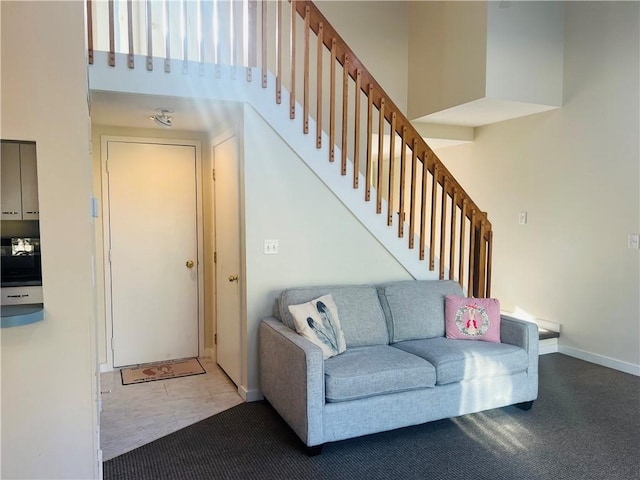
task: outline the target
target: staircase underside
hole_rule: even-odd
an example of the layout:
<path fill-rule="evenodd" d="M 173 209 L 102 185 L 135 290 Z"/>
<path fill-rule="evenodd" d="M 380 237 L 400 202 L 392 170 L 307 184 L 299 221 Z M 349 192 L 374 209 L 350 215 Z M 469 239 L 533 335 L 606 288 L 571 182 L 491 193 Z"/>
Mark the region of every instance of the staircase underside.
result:
<path fill-rule="evenodd" d="M 91 91 L 174 97 L 246 103 L 252 106 L 257 112 L 337 197 L 354 216 L 415 279 L 439 279 L 439 260 L 436 255 L 434 270 L 429 269 L 428 250 L 424 260 L 420 260 L 417 249 L 408 249 L 408 225 L 404 224 L 404 238 L 398 238 L 398 225 L 388 226 L 383 215 L 376 214 L 374 201 L 365 202 L 362 190 L 352 188 L 353 166 L 350 161 L 348 175 L 341 175 L 339 162 L 329 162 L 329 137 L 323 132 L 322 147 L 317 149 L 309 135 L 302 132 L 299 121 L 289 119 L 289 105 L 284 102 L 278 104 L 274 101 L 272 88 L 262 88 L 257 69 L 252 82 L 246 82 L 245 67 L 230 67 L 206 65 L 191 61 L 186 71 L 168 74 L 163 71 L 163 59 L 157 58 L 153 70 L 108 67 L 107 52 L 96 51 L 94 64 L 89 67 L 89 83 Z M 116 54 L 116 64 L 126 65 L 127 57 L 123 54 Z M 295 118 L 301 118 L 303 113 L 301 104 L 296 104 Z M 275 82 L 275 78 L 268 72 L 267 85 L 272 86 Z M 315 131 L 314 119 L 309 119 L 309 131 Z M 136 64 L 146 61 L 146 57 L 139 56 L 135 58 Z M 340 158 L 340 151 L 336 148 L 335 158 Z M 364 184 L 365 178 L 360 174 L 360 185 Z M 283 97 L 287 98 L 288 94 L 283 87 Z M 383 211 L 386 211 L 386 202 L 383 198 Z M 419 239 L 416 235 L 414 241 L 417 246 Z M 445 279 L 450 273 L 445 270 Z"/>

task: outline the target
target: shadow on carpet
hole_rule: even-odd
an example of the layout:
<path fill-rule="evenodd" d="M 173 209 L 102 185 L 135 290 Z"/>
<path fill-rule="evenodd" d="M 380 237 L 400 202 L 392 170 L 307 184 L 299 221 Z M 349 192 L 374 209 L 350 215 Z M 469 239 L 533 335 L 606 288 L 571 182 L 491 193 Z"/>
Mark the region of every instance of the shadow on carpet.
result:
<path fill-rule="evenodd" d="M 573 480 L 628 480 L 640 478 L 640 378 L 558 354 L 540 357 L 540 395 L 529 412 L 509 407 L 328 444 L 320 456 L 308 458 L 299 439 L 266 401 L 240 405 L 108 461 L 104 463 L 104 480 L 211 479 L 402 479 Z"/>

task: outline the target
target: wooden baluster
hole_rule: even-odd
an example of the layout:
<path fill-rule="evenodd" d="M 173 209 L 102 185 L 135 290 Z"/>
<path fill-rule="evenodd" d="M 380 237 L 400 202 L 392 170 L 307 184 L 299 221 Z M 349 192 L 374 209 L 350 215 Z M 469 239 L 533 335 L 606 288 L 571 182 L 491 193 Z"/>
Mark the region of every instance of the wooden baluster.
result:
<path fill-rule="evenodd" d="M 167 0 L 163 0 L 163 10 L 164 24 L 165 46 L 165 54 L 164 69 L 166 73 L 170 73 L 171 69 L 170 44 L 170 34 L 171 30 L 170 25 L 170 21 L 167 3 Z M 130 39 L 130 51 L 134 50 L 133 49 L 133 39 L 131 34 Z M 131 54 L 131 62 L 133 62 L 133 57 Z M 131 4 L 131 1 L 127 2 Z"/>
<path fill-rule="evenodd" d="M 479 231 L 476 240 L 478 246 L 477 265 L 476 269 L 477 273 L 476 280 L 476 297 L 486 297 L 485 289 L 486 269 L 486 243 L 485 239 L 486 217 L 486 213 L 482 211 L 481 215 Z"/>
<path fill-rule="evenodd" d="M 396 112 L 392 112 L 391 116 L 390 139 L 389 162 L 388 200 L 387 223 L 390 227 L 393 223 L 393 213 L 394 204 L 393 200 L 394 192 L 395 170 L 395 148 L 396 126 L 397 116 Z"/>
<path fill-rule="evenodd" d="M 277 26 L 276 43 L 276 92 L 276 103 L 281 105 L 282 95 L 282 21 L 282 1 L 278 0 L 276 3 L 276 22 Z"/>
<path fill-rule="evenodd" d="M 182 19 L 183 23 L 182 28 L 185 33 L 182 37 L 183 56 L 182 57 L 182 68 L 183 74 L 188 73 L 188 67 L 189 47 L 188 34 L 189 30 L 188 25 L 188 17 L 187 2 L 183 2 L 183 8 Z"/>
<path fill-rule="evenodd" d="M 490 298 L 491 294 L 491 286 L 492 264 L 492 252 L 493 236 L 493 232 L 491 229 L 488 233 L 489 237 L 488 236 L 487 269 L 486 294 L 486 298 Z"/>
<path fill-rule="evenodd" d="M 220 79 L 221 75 L 222 51 L 222 42 L 221 25 L 220 27 L 221 19 L 221 15 L 220 11 L 219 0 L 214 0 L 213 9 L 213 25 L 214 49 L 215 77 Z"/>
<path fill-rule="evenodd" d="M 405 190 L 406 160 L 406 150 L 407 146 L 406 142 L 407 126 L 402 126 L 401 143 L 401 147 L 402 145 L 400 160 L 399 202 L 398 221 L 398 238 L 403 238 L 404 232 Z"/>
<path fill-rule="evenodd" d="M 248 0 L 248 20 L 247 24 L 248 34 L 248 54 L 247 77 L 248 82 L 252 82 L 252 70 L 257 64 L 257 0 Z"/>
<path fill-rule="evenodd" d="M 110 0 L 108 5 L 109 9 L 109 47 L 108 62 L 109 66 L 115 66 L 115 43 L 114 20 L 114 0 Z"/>
<path fill-rule="evenodd" d="M 466 222 L 467 214 L 467 207 L 468 199 L 465 197 L 462 201 L 461 216 L 460 241 L 459 266 L 458 282 L 463 289 L 464 287 L 464 281 L 465 253 Z"/>
<path fill-rule="evenodd" d="M 458 189 L 454 187 L 452 202 L 452 211 L 450 229 L 451 233 L 450 238 L 450 244 L 449 267 L 449 280 L 454 280 L 455 274 L 455 260 L 456 234 L 455 236 L 456 230 L 458 193 Z"/>
<path fill-rule="evenodd" d="M 365 201 L 370 201 L 371 195 L 372 173 L 372 146 L 373 124 L 373 86 L 369 83 L 367 95 L 368 99 L 367 116 L 367 143 L 366 166 L 366 176 L 365 197 Z"/>
<path fill-rule="evenodd" d="M 336 39 L 332 37 L 331 44 L 330 75 L 330 111 L 329 142 L 330 156 L 329 161 L 334 163 L 335 157 L 335 120 L 336 112 L 335 114 L 336 106 L 336 66 L 337 62 L 336 53 Z"/>
<path fill-rule="evenodd" d="M 316 93 L 316 148 L 321 148 L 322 144 L 322 102 L 323 80 L 322 74 L 323 58 L 323 43 L 324 27 L 322 22 L 320 22 L 318 27 L 317 50 L 317 64 L 316 68 L 317 72 Z"/>
<path fill-rule="evenodd" d="M 195 23 L 197 23 L 196 39 L 197 43 L 197 49 L 198 71 L 199 75 L 204 76 L 204 42 L 202 34 L 204 30 L 203 19 L 203 14 L 202 10 L 203 6 L 203 2 L 196 2 L 196 19 Z"/>
<path fill-rule="evenodd" d="M 229 13 L 229 20 L 228 25 L 230 36 L 230 38 L 226 39 L 229 43 L 229 64 L 231 68 L 231 78 L 235 80 L 236 78 L 237 48 L 236 44 L 236 40 L 239 35 L 237 28 L 236 11 L 237 5 L 235 4 L 242 5 L 238 2 L 228 3 Z"/>
<path fill-rule="evenodd" d="M 307 135 L 309 128 L 309 82 L 310 42 L 310 8 L 308 5 L 305 9 L 304 26 L 304 52 L 303 59 L 304 57 L 303 72 L 303 132 Z"/>
<path fill-rule="evenodd" d="M 446 223 L 447 201 L 447 189 L 448 177 L 445 175 L 443 179 L 442 191 L 441 210 L 440 240 L 439 270 L 439 278 L 444 280 L 445 256 Z"/>
<path fill-rule="evenodd" d="M 132 70 L 135 66 L 134 59 L 133 31 L 133 18 L 132 11 L 133 9 L 132 4 L 132 0 L 127 0 L 127 21 L 128 43 L 128 68 Z"/>
<path fill-rule="evenodd" d="M 262 78 L 262 89 L 267 87 L 267 22 L 267 0 L 262 0 L 261 9 L 262 9 L 261 18 L 261 56 Z"/>
<path fill-rule="evenodd" d="M 342 113 L 342 133 L 341 156 L 342 163 L 341 164 L 341 174 L 344 176 L 347 172 L 347 154 L 348 140 L 347 136 L 348 118 L 348 101 L 349 79 L 349 56 L 345 54 L 343 66 L 343 90 Z"/>
<path fill-rule="evenodd" d="M 151 0 L 146 0 L 146 17 L 147 39 L 147 53 L 146 66 L 148 71 L 153 71 L 153 51 L 152 28 L 152 11 Z"/>
<path fill-rule="evenodd" d="M 93 34 L 92 0 L 86 0 L 87 16 L 87 34 L 88 40 L 87 38 L 88 44 L 88 63 L 93 65 L 94 61 Z"/>
<path fill-rule="evenodd" d="M 355 123 L 354 134 L 354 147 L 353 170 L 353 188 L 357 189 L 359 185 L 359 171 L 360 149 L 360 118 L 361 96 L 361 89 L 362 73 L 360 69 L 356 69 L 355 99 L 355 104 L 354 119 Z"/>
<path fill-rule="evenodd" d="M 295 84 L 296 44 L 296 19 L 297 15 L 296 10 L 296 0 L 291 0 L 290 37 L 290 46 L 291 68 L 291 79 L 290 102 L 290 119 L 295 119 Z"/>
<path fill-rule="evenodd" d="M 382 213 L 382 197 L 383 175 L 383 156 L 385 112 L 385 99 L 381 97 L 380 104 L 379 118 L 378 139 L 378 163 L 377 170 L 378 174 L 377 183 L 377 204 L 376 211 L 378 214 Z"/>
<path fill-rule="evenodd" d="M 468 273 L 469 271 L 468 288 L 468 296 L 475 296 L 474 286 L 475 278 L 475 252 L 476 218 L 476 211 L 474 207 L 471 214 L 470 234 L 469 257 L 469 266 Z"/>
<path fill-rule="evenodd" d="M 253 67 L 256 66 L 258 54 L 258 35 L 256 34 L 258 27 L 258 6 L 256 0 L 247 0 L 247 21 L 242 26 L 247 29 L 247 43 L 246 47 L 247 51 L 247 64 L 245 65 L 247 74 L 247 82 L 251 82 L 253 79 Z M 240 37 L 244 39 L 244 32 L 240 33 Z"/>
<path fill-rule="evenodd" d="M 436 220 L 437 196 L 438 174 L 440 166 L 436 163 L 433 170 L 432 185 L 431 214 L 430 246 L 430 252 L 429 267 L 430 271 L 434 271 L 435 267 L 435 248 Z"/>
<path fill-rule="evenodd" d="M 415 203 L 416 185 L 417 179 L 416 180 L 417 163 L 417 152 L 418 142 L 414 137 L 413 143 L 412 162 L 411 184 L 410 195 L 411 193 L 410 202 L 410 209 L 409 232 L 409 249 L 414 249 L 415 224 Z"/>
<path fill-rule="evenodd" d="M 422 179 L 421 205 L 420 214 L 420 240 L 419 259 L 424 261 L 425 255 L 426 233 L 426 223 L 427 201 L 428 164 L 428 158 L 425 151 L 422 163 L 422 168 L 423 172 Z M 429 246 L 432 251 L 434 246 Z"/>

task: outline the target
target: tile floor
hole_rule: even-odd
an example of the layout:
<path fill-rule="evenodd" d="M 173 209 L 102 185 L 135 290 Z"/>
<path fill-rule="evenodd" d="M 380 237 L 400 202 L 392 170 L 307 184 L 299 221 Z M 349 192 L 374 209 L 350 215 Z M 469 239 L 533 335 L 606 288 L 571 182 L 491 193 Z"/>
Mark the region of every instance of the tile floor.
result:
<path fill-rule="evenodd" d="M 238 395 L 236 387 L 216 364 L 208 356 L 199 359 L 207 374 L 122 386 L 119 369 L 101 374 L 102 408 L 100 423 L 101 447 L 105 461 L 239 404 L 243 402 L 242 398 Z"/>

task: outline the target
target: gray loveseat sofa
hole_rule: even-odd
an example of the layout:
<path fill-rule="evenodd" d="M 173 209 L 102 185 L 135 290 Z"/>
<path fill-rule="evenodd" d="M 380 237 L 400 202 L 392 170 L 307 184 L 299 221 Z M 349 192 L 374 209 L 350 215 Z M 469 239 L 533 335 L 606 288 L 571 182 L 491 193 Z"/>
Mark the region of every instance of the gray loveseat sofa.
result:
<path fill-rule="evenodd" d="M 453 281 L 403 281 L 383 284 L 294 288 L 281 292 L 274 307 L 274 316 L 261 321 L 259 332 L 261 388 L 265 398 L 303 441 L 311 454 L 318 454 L 325 443 L 514 404 L 525 409 L 530 408 L 538 393 L 538 333 L 536 324 L 501 316 L 500 343 L 468 340 L 453 340 L 445 337 L 444 305 L 446 294 L 463 295 L 460 286 Z M 296 333 L 289 306 L 304 303 L 331 293 L 336 304 L 347 347 L 345 352 L 324 361 L 321 348 Z"/>

